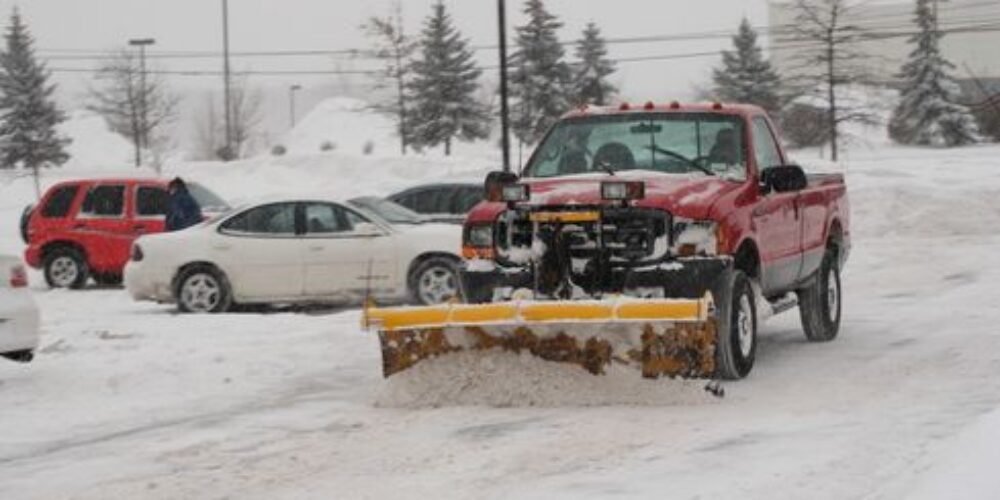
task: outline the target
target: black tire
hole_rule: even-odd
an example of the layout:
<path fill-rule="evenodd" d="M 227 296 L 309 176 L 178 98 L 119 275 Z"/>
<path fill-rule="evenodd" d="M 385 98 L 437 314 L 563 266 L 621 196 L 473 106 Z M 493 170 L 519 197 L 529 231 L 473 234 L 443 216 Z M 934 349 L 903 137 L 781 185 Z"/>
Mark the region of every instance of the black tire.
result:
<path fill-rule="evenodd" d="M 89 277 L 89 268 L 83 253 L 71 247 L 59 247 L 48 252 L 43 261 L 43 268 L 46 281 L 50 288 L 58 288 L 81 289 L 85 286 Z"/>
<path fill-rule="evenodd" d="M 26 244 L 30 243 L 28 231 L 29 227 L 30 219 L 33 211 L 34 205 L 28 205 L 22 213 L 19 226 L 21 238 Z"/>
<path fill-rule="evenodd" d="M 716 350 L 716 377 L 728 380 L 736 380 L 744 378 L 750 373 L 754 365 L 757 346 L 757 321 L 755 295 L 749 279 L 742 271 L 736 270 L 726 277 L 716 298 L 718 326 L 718 340 Z"/>
<path fill-rule="evenodd" d="M 92 276 L 97 285 L 108 287 L 117 287 L 121 285 L 123 281 L 123 277 L 121 274 L 111 273 L 96 273 Z"/>
<path fill-rule="evenodd" d="M 34 351 L 30 350 L 19 350 L 21 351 L 16 351 L 4 353 L 0 354 L 3 357 L 15 362 L 22 363 L 30 363 L 34 358 Z"/>
<path fill-rule="evenodd" d="M 801 319 L 805 335 L 808 340 L 814 342 L 826 342 L 834 340 L 838 336 L 841 319 L 843 297 L 842 292 L 839 266 L 836 253 L 833 249 L 827 249 L 817 275 L 809 286 L 797 292 Z"/>
<path fill-rule="evenodd" d="M 174 294 L 178 309 L 184 313 L 221 313 L 229 311 L 233 304 L 231 287 L 227 278 L 213 266 L 199 265 L 186 268 L 180 274 L 175 281 Z"/>
<path fill-rule="evenodd" d="M 454 299 L 462 300 L 461 286 L 457 260 L 444 257 L 431 257 L 421 262 L 415 266 L 408 280 L 410 296 L 415 303 L 423 305 L 433 305 L 447 302 Z"/>

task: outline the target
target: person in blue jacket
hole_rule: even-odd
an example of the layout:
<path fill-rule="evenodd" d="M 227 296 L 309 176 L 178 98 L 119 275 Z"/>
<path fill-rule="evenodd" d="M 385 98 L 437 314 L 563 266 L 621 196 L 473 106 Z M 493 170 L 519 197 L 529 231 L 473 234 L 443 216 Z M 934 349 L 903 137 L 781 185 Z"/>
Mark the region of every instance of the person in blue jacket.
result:
<path fill-rule="evenodd" d="M 168 185 L 169 199 L 167 208 L 165 229 L 168 231 L 178 231 L 198 224 L 202 222 L 203 218 L 200 206 L 188 190 L 184 181 L 179 177 L 172 180 Z"/>

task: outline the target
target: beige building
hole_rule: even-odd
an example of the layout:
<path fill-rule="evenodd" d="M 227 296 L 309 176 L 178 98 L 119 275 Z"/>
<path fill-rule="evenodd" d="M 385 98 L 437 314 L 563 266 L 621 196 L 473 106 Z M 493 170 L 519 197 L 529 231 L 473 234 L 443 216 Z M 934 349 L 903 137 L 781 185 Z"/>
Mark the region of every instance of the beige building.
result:
<path fill-rule="evenodd" d="M 942 49 L 947 59 L 956 65 L 956 76 L 963 79 L 970 78 L 970 72 L 978 78 L 1000 78 L 1000 0 L 938 0 L 939 24 L 946 34 L 942 42 Z M 844 22 L 860 27 L 873 36 L 855 46 L 853 50 L 866 54 L 865 65 L 872 76 L 881 82 L 892 83 L 913 47 L 908 43 L 909 37 L 916 29 L 914 22 L 915 0 L 848 0 L 848 12 Z M 804 42 L 788 35 L 787 28 L 795 25 L 796 11 L 793 0 L 769 2 L 770 58 L 782 75 L 792 76 L 801 73 L 801 63 L 795 60 L 796 54 L 800 54 Z"/>

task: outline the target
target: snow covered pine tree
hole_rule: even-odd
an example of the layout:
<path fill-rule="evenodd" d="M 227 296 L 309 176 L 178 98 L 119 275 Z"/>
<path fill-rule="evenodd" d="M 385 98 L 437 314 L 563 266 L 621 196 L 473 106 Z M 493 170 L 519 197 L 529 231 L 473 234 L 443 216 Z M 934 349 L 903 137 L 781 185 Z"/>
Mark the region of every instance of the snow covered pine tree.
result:
<path fill-rule="evenodd" d="M 977 124 L 969 109 L 957 102 L 960 92 L 960 87 L 949 72 L 955 67 L 942 56 L 940 49 L 940 41 L 943 36 L 931 7 L 931 0 L 916 0 L 916 22 L 920 31 L 909 40 L 916 45 L 899 76 L 903 81 L 900 103 L 894 111 L 889 126 L 889 134 L 895 141 L 906 144 L 952 147 L 974 143 L 980 140 Z"/>
<path fill-rule="evenodd" d="M 718 99 L 729 102 L 746 103 L 758 105 L 773 114 L 779 110 L 781 105 L 780 93 L 781 85 L 780 78 L 769 62 L 763 58 L 761 49 L 757 42 L 757 34 L 745 17 L 737 34 L 732 38 L 735 51 L 722 51 L 722 66 L 713 70 L 714 91 Z"/>
<path fill-rule="evenodd" d="M 56 106 L 52 97 L 55 86 L 48 84 L 49 72 L 35 58 L 32 38 L 15 7 L 6 35 L 6 48 L 0 55 L 0 167 L 9 168 L 20 165 L 33 171 L 37 191 L 38 187 L 38 169 L 43 166 L 64 164 L 69 157 L 65 150 L 70 140 L 57 134 L 56 126 L 65 120 L 65 116 Z"/>
<path fill-rule="evenodd" d="M 526 25 L 517 28 L 517 49 L 510 61 L 513 71 L 510 80 L 512 128 L 518 139 L 526 144 L 535 144 L 570 106 L 569 96 L 572 92 L 569 67 L 564 60 L 564 50 L 557 37 L 557 31 L 564 25 L 546 10 L 542 0 L 528 0 L 523 11 L 529 20 Z"/>
<path fill-rule="evenodd" d="M 617 88 L 606 79 L 616 71 L 614 62 L 607 58 L 608 52 L 605 41 L 595 23 L 591 22 L 586 27 L 583 33 L 583 37 L 578 43 L 576 49 L 576 55 L 579 61 L 574 67 L 574 104 L 578 106 L 586 104 L 599 105 L 607 105 L 617 92 Z"/>
<path fill-rule="evenodd" d="M 409 135 L 414 148 L 433 147 L 443 144 L 446 156 L 451 154 L 452 144 L 455 138 L 467 141 L 487 138 L 490 118 L 488 108 L 476 99 L 476 92 L 479 88 L 478 80 L 481 74 L 474 61 L 474 55 L 454 25 L 443 3 L 439 1 L 433 7 L 433 13 L 427 18 L 419 43 L 421 56 L 412 65 L 412 80 L 409 84 L 413 113 Z"/>

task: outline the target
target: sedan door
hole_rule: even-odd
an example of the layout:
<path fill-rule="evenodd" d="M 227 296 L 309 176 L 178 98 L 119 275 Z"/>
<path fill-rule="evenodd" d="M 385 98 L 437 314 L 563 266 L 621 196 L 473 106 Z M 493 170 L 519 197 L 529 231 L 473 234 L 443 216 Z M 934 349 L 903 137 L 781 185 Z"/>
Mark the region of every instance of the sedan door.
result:
<path fill-rule="evenodd" d="M 303 263 L 304 243 L 296 216 L 296 203 L 273 203 L 250 208 L 228 219 L 219 226 L 219 234 L 212 239 L 210 251 L 220 266 L 228 274 L 236 301 L 294 300 L 301 297 L 304 290 L 303 282 L 305 267 Z"/>
<path fill-rule="evenodd" d="M 307 295 L 318 298 L 350 300 L 368 295 L 379 296 L 396 295 L 405 290 L 405 280 L 400 279 L 400 273 L 406 271 L 398 268 L 395 256 L 394 239 L 390 231 L 357 212 L 338 204 L 326 202 L 310 202 L 304 204 L 306 255 L 305 291 Z"/>

